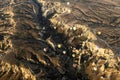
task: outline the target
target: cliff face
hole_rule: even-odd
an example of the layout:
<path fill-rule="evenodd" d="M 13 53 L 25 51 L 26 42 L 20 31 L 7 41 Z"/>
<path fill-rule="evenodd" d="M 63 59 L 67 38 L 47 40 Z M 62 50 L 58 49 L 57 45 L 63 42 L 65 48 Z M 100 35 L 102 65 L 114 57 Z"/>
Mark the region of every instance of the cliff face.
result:
<path fill-rule="evenodd" d="M 120 50 L 120 12 L 119 5 L 120 5 L 119 1 L 109 0 L 82 0 L 74 2 L 72 0 L 69 2 L 61 1 L 59 2 L 51 0 L 5 0 L 0 2 L 0 59 L 0 80 L 58 80 L 120 80 L 120 62 L 119 58 Z"/>

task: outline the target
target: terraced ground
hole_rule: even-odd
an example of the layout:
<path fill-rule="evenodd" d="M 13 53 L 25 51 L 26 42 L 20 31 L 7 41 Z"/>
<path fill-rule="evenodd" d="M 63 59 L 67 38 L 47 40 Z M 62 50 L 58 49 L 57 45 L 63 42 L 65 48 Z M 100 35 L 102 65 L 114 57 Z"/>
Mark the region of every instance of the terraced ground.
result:
<path fill-rule="evenodd" d="M 0 0 L 0 80 L 120 80 L 120 5 L 120 0 Z"/>

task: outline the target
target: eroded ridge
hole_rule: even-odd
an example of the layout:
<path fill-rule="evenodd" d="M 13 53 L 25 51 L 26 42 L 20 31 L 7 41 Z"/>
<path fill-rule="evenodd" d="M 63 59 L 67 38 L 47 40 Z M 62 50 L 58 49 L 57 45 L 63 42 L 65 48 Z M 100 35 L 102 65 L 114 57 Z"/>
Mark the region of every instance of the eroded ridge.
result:
<path fill-rule="evenodd" d="M 114 58 L 114 54 L 112 50 L 111 51 L 111 46 L 105 41 L 101 39 L 96 35 L 94 31 L 90 26 L 91 22 L 89 24 L 89 20 L 92 18 L 92 23 L 95 23 L 100 21 L 100 24 L 106 23 L 105 21 L 101 22 L 101 20 L 105 20 L 103 18 L 95 17 L 90 13 L 92 17 L 86 20 L 87 19 L 84 18 L 89 17 L 86 11 L 85 14 L 84 13 L 84 11 L 80 11 L 77 7 L 78 3 L 74 8 L 70 2 L 66 4 L 49 0 L 0 0 L 0 56 L 0 69 L 1 67 L 0 74 L 0 80 L 14 80 L 54 80 L 68 80 L 89 80 L 87 79 L 94 80 L 118 80 L 120 79 L 119 64 L 119 58 Z M 85 15 L 84 16 L 78 19 L 75 15 L 79 16 L 82 15 L 78 13 L 81 13 Z M 119 25 L 119 19 L 118 19 L 116 20 L 115 21 L 115 25 Z M 81 25 L 81 21 L 86 22 L 82 24 Z M 106 24 L 109 25 L 109 20 Z M 114 25 L 114 23 L 111 23 L 110 25 Z M 99 3 L 99 5 L 103 4 L 104 3 Z M 91 10 L 92 6 L 88 9 Z M 85 8 L 87 8 L 84 6 L 80 6 Z M 109 11 L 107 7 L 105 9 Z M 118 14 L 119 16 L 119 12 L 114 14 Z M 97 14 L 97 12 L 93 14 Z M 89 4 L 88 2 L 86 5 Z"/>
<path fill-rule="evenodd" d="M 38 69 L 39 65 L 38 64 L 39 60 L 42 64 L 45 64 L 44 59 L 39 55 L 43 55 L 40 53 L 44 53 L 43 51 L 39 51 L 43 49 L 43 46 L 41 45 L 45 45 L 45 47 L 48 47 L 46 43 L 42 42 L 40 42 L 42 36 L 42 27 L 41 29 L 39 22 L 38 24 L 39 19 L 37 19 L 38 15 L 38 8 L 39 8 L 34 1 L 30 0 L 0 0 L 0 61 L 1 65 L 0 80 L 7 80 L 7 79 L 11 80 L 15 79 L 13 80 L 35 80 L 38 78 L 36 77 L 39 72 L 39 69 L 38 72 L 32 72 L 32 70 Z M 34 65 L 35 63 L 36 65 L 36 66 Z"/>
<path fill-rule="evenodd" d="M 1 37 L 0 44 L 0 61 L 1 65 L 0 80 L 8 80 L 6 79 L 13 80 L 38 80 L 43 79 L 45 80 L 50 78 L 50 79 L 54 77 L 65 73 L 60 64 L 59 58 L 60 57 L 56 56 L 56 45 L 50 40 L 49 36 L 51 33 L 49 32 L 54 32 L 54 30 L 49 28 L 49 26 L 47 26 L 43 23 L 47 23 L 49 24 L 48 20 L 44 20 L 41 15 L 42 14 L 41 9 L 41 5 L 40 5 L 34 1 L 30 0 L 4 0 L 6 1 L 1 1 L 2 6 L 1 4 L 0 12 L 1 16 L 0 17 L 1 24 L 0 31 L 0 39 Z M 48 37 L 45 36 L 49 35 L 48 36 Z M 59 45 L 58 45 L 59 47 L 61 46 Z"/>
<path fill-rule="evenodd" d="M 78 20 L 73 17 L 75 17 L 73 13 L 74 13 L 74 9 L 73 11 L 72 8 L 67 7 L 63 7 L 65 6 L 61 4 L 60 6 L 64 6 L 59 10 L 61 11 L 57 11 L 60 9 L 56 9 L 54 8 L 59 8 L 58 5 L 55 7 L 53 7 L 57 5 L 53 2 L 49 2 L 47 3 L 41 2 L 42 6 L 42 10 L 44 15 L 42 16 L 48 17 L 52 12 L 52 15 L 49 20 L 50 20 L 51 23 L 53 28 L 59 33 L 61 33 L 67 36 L 68 38 L 68 43 L 72 45 L 72 47 L 73 55 L 72 55 L 74 59 L 73 60 L 73 67 L 77 68 L 78 70 L 78 74 L 79 72 L 81 73 L 85 72 L 90 80 L 108 80 L 113 79 L 117 80 L 120 79 L 119 73 L 120 74 L 119 70 L 119 66 L 117 61 L 118 60 L 114 58 L 114 54 L 107 42 L 97 37 L 97 35 L 95 35 L 93 30 L 89 28 L 85 25 L 81 25 L 81 24 Z M 50 7 L 47 7 L 47 6 L 50 6 L 47 4 L 54 4 Z M 46 6 L 48 9 L 46 10 L 45 11 Z M 59 4 L 59 3 L 60 2 L 56 3 Z M 75 13 L 77 13 L 76 11 Z M 63 10 L 65 11 L 62 11 Z M 60 12 L 62 13 L 59 13 Z"/>

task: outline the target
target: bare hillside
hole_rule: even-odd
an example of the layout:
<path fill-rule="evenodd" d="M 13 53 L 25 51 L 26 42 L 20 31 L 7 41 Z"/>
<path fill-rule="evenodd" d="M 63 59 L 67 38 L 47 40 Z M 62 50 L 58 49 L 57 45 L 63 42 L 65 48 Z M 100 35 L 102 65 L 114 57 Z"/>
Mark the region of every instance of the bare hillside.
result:
<path fill-rule="evenodd" d="M 0 80 L 120 80 L 120 0 L 0 0 Z"/>

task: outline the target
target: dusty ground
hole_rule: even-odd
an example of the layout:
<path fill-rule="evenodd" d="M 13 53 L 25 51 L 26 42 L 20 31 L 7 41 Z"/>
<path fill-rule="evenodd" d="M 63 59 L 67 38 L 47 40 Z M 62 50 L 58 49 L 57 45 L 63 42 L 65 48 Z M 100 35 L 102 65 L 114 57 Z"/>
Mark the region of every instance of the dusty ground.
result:
<path fill-rule="evenodd" d="M 120 1 L 118 0 L 60 0 L 62 1 L 56 0 L 0 0 L 0 58 L 0 80 L 120 80 L 120 56 L 119 58 L 120 50 Z"/>

